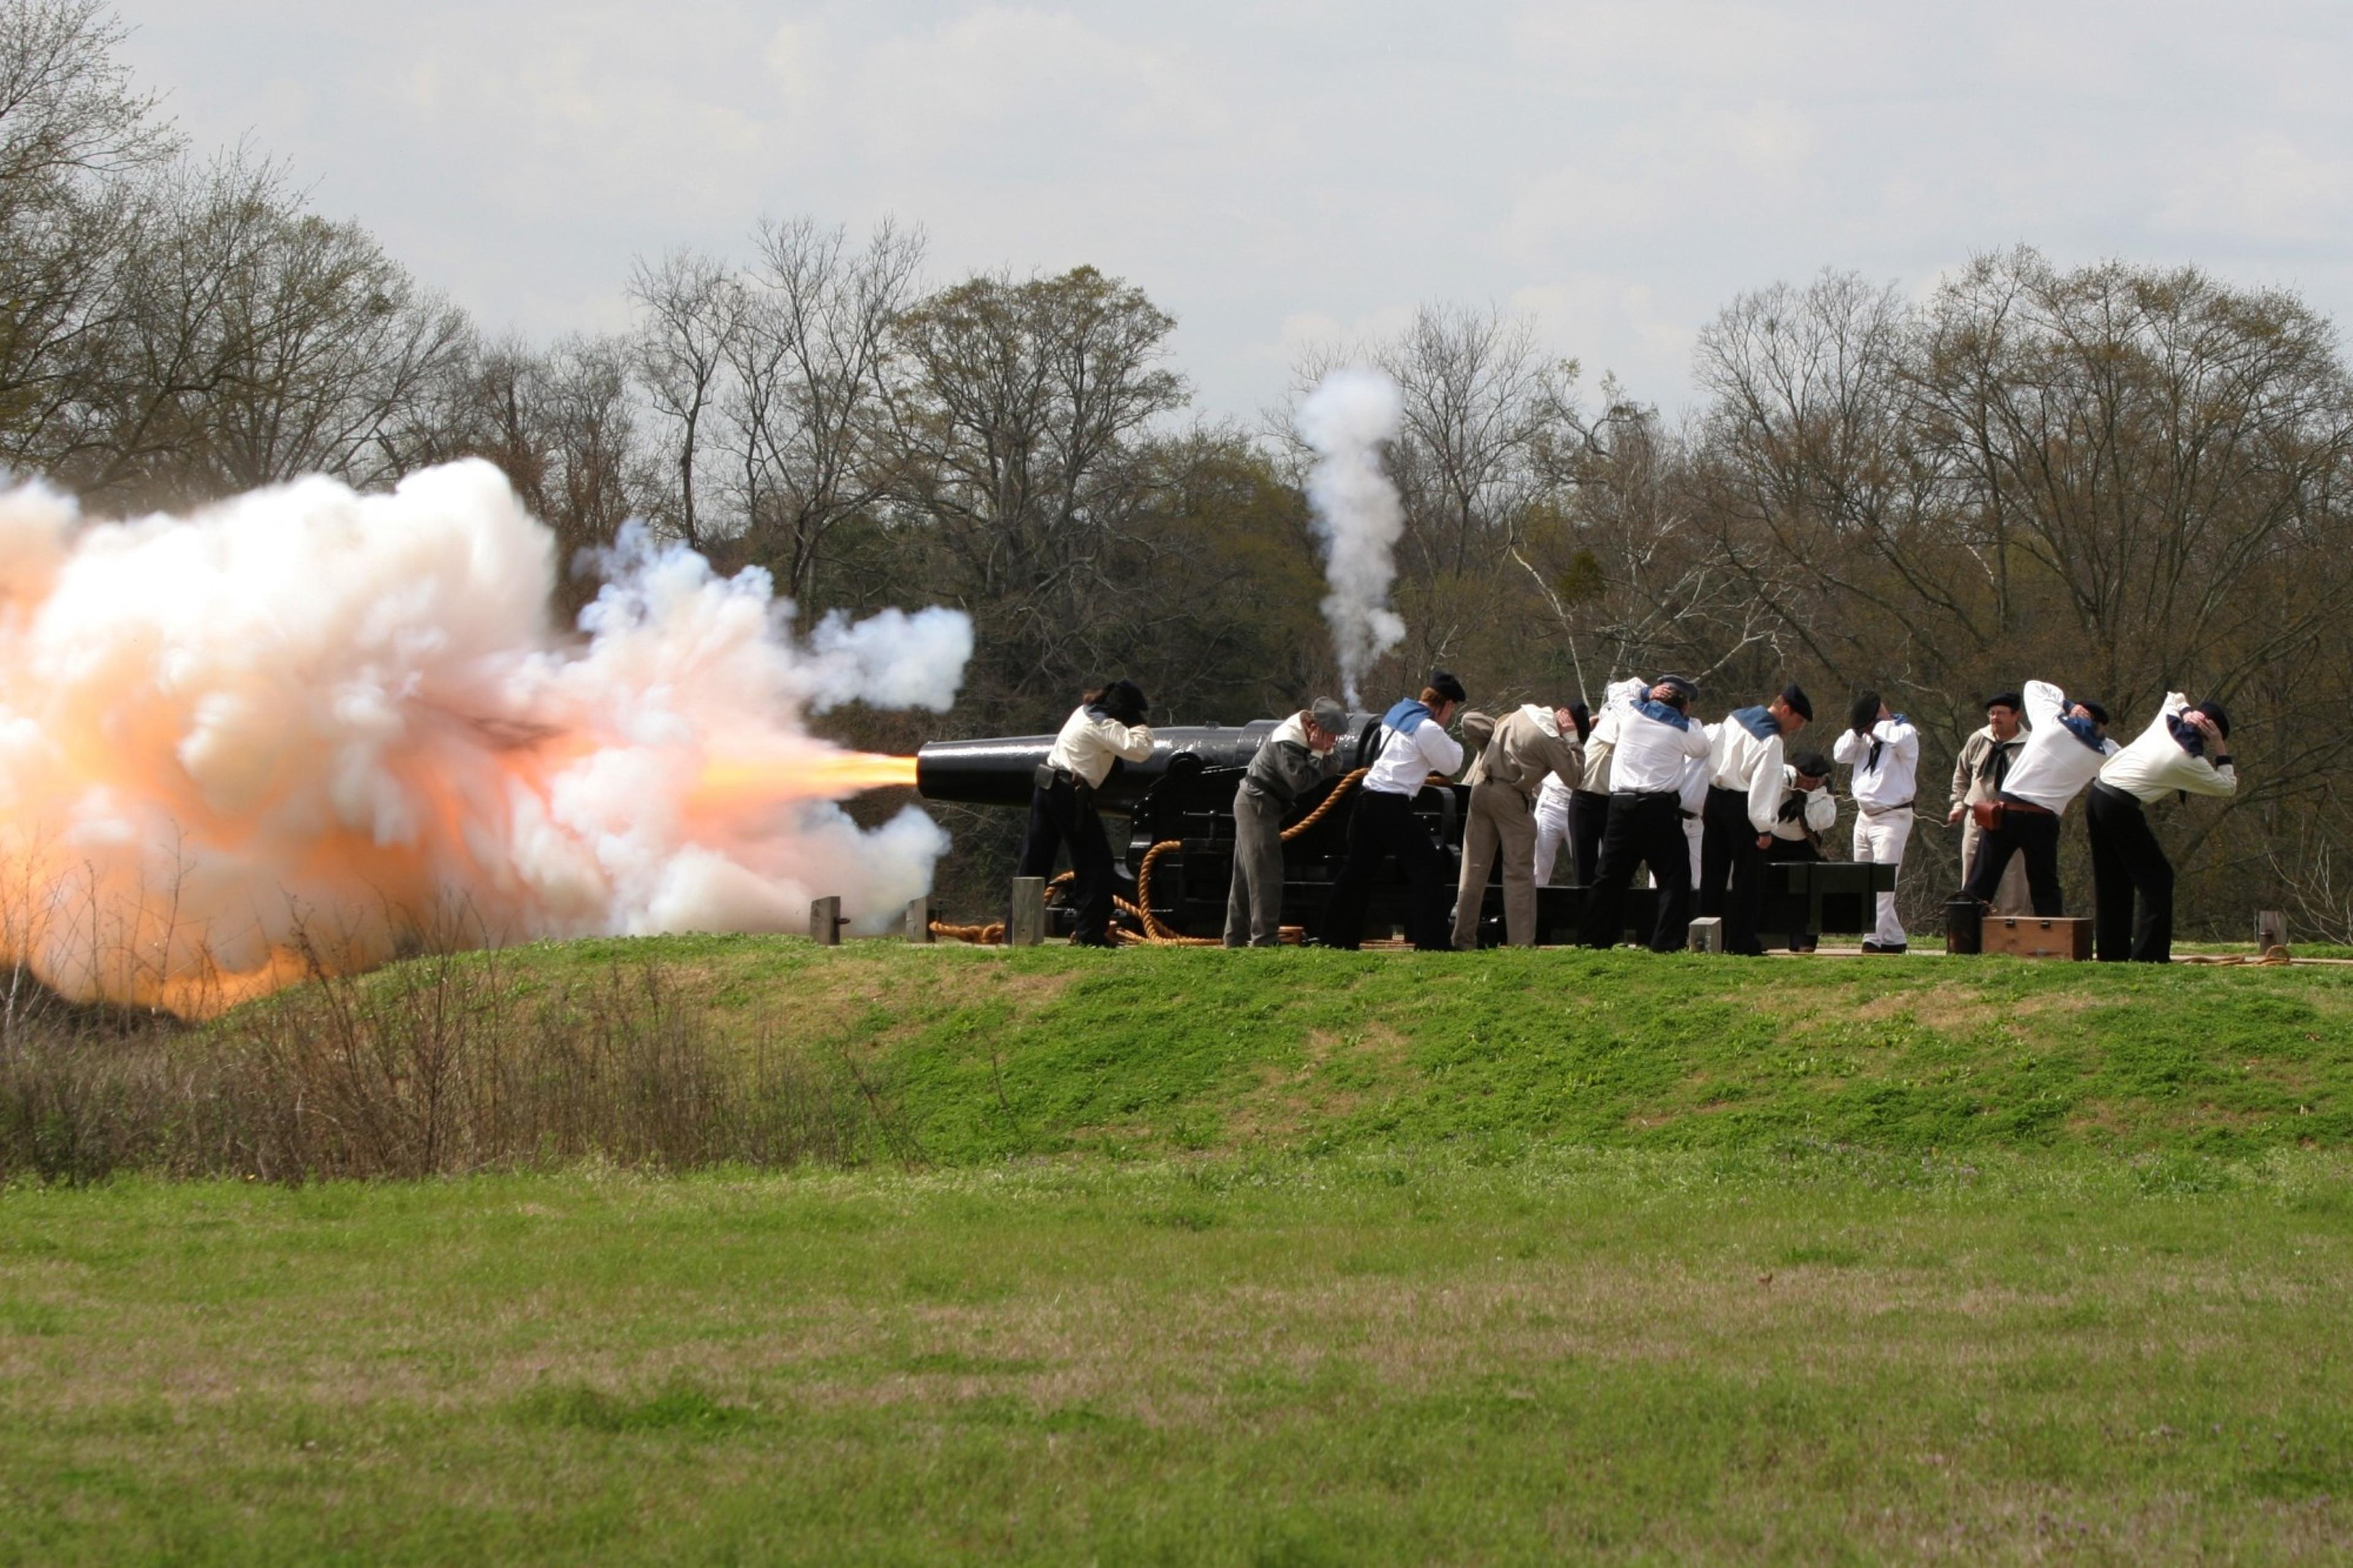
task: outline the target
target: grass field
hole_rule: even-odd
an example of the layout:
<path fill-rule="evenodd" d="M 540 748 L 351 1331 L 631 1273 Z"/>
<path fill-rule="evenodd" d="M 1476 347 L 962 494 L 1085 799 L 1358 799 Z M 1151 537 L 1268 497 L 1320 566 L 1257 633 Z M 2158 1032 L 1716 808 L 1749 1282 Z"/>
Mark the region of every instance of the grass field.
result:
<path fill-rule="evenodd" d="M 1935 959 L 1799 963 L 1553 953 L 1440 956 L 933 952 L 693 938 L 531 950 L 502 961 L 520 989 L 649 959 L 671 966 L 733 1035 L 784 1036 L 861 1074 L 887 1134 L 857 1167 L 654 1173 L 598 1163 L 419 1183 L 112 1182 L 0 1188 L 0 1558 L 31 1562 L 929 1562 L 963 1560 L 1282 1563 L 1573 1560 L 2328 1561 L 2353 1552 L 2353 1371 L 2343 1308 L 2353 1279 L 2353 971 L 2134 970 Z"/>

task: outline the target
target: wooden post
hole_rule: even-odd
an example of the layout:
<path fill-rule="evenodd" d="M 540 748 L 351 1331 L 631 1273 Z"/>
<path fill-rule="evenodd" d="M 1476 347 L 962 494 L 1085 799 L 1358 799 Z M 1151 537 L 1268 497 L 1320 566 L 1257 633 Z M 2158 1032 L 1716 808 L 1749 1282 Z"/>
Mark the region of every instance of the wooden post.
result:
<path fill-rule="evenodd" d="M 2274 947 L 2285 947 L 2287 940 L 2284 910 L 2261 910 L 2256 915 L 2256 944 L 2259 956 L 2268 952 Z"/>
<path fill-rule="evenodd" d="M 1042 878 L 1018 878 L 1013 879 L 1011 912 L 1007 939 L 1008 946 L 1035 946 L 1043 943 L 1046 929 L 1044 897 L 1046 879 Z"/>
<path fill-rule="evenodd" d="M 820 945 L 839 945 L 842 921 L 839 912 L 841 901 L 838 896 L 818 899 L 811 904 L 809 931 L 812 941 Z"/>
<path fill-rule="evenodd" d="M 908 942 L 929 943 L 934 941 L 932 931 L 932 900 L 927 896 L 911 900 L 906 909 L 904 920 L 904 938 Z"/>
<path fill-rule="evenodd" d="M 1723 922 L 1720 917 L 1701 917 L 1691 921 L 1688 931 L 1690 951 L 1705 952 L 1719 953 L 1723 952 Z"/>

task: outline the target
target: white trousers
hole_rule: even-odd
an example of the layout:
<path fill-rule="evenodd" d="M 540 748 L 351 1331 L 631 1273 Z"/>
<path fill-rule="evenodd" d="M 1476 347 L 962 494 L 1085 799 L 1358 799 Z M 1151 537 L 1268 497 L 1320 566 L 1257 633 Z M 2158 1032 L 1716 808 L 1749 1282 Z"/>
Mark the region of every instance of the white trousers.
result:
<path fill-rule="evenodd" d="M 1915 815 L 1910 807 L 1874 815 L 1858 810 L 1853 830 L 1852 858 L 1856 861 L 1900 866 Z M 1882 945 L 1905 945 L 1908 938 L 1897 911 L 1897 894 L 1890 889 L 1877 894 L 1877 921 L 1873 941 Z"/>
<path fill-rule="evenodd" d="M 1534 856 L 1534 876 L 1535 884 L 1540 887 L 1550 884 L 1557 856 L 1567 840 L 1568 829 L 1568 803 L 1566 796 L 1551 791 L 1540 791 L 1535 809 L 1535 838 Z"/>

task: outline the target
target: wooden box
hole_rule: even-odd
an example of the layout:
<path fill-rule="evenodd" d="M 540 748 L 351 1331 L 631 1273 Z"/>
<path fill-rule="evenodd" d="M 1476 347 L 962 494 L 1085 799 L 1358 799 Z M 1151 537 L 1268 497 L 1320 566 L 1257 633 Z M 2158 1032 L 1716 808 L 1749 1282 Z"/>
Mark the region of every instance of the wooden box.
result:
<path fill-rule="evenodd" d="M 2070 918 L 2003 917 L 1988 914 L 1981 922 L 1981 952 L 1987 955 L 2000 954 L 2027 958 L 2055 958 L 2087 961 L 2094 956 L 2094 923 L 2090 919 Z"/>

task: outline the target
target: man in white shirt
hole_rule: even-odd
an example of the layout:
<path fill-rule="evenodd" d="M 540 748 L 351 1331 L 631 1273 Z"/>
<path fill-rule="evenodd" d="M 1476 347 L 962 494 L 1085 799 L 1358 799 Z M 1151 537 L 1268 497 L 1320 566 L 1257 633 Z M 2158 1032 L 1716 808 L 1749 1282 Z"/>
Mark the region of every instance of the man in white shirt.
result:
<path fill-rule="evenodd" d="M 1832 761 L 1819 751 L 1799 752 L 1783 765 L 1785 786 L 1770 844 L 1764 854 L 1768 864 L 1793 862 L 1819 862 L 1825 859 L 1823 836 L 1834 826 L 1838 812 L 1836 798 L 1830 786 Z M 1803 929 L 1803 915 L 1791 929 L 1786 944 L 1792 952 L 1817 951 L 1820 934 Z"/>
<path fill-rule="evenodd" d="M 1144 692 L 1130 680 L 1119 679 L 1086 695 L 1066 721 L 1034 779 L 1029 816 L 1018 863 L 1017 876 L 1044 878 L 1052 872 L 1058 849 L 1067 845 L 1074 875 L 1071 900 L 1078 913 L 1073 942 L 1087 946 L 1110 946 L 1109 925 L 1113 904 L 1113 857 L 1092 795 L 1117 761 L 1143 762 L 1152 755 L 1155 737 L 1143 721 L 1149 709 Z"/>
<path fill-rule="evenodd" d="M 1581 783 L 1575 790 L 1561 782 L 1559 774 L 1547 773 L 1538 792 L 1535 807 L 1535 839 L 1533 866 L 1536 886 L 1550 885 L 1560 850 L 1571 842 L 1573 800 L 1577 795 L 1588 793 Z M 1593 724 L 1593 718 L 1586 704 L 1580 701 L 1568 706 L 1582 765 Z M 1572 877 L 1576 869 L 1575 853 L 1571 853 Z"/>
<path fill-rule="evenodd" d="M 1920 750 L 1920 732 L 1904 715 L 1892 712 L 1876 690 L 1859 694 L 1850 713 L 1850 729 L 1834 742 L 1833 759 L 1852 766 L 1850 791 L 1859 808 L 1853 828 L 1852 856 L 1855 862 L 1901 866 L 1915 817 L 1915 785 Z M 1891 889 L 1878 893 L 1875 931 L 1862 944 L 1864 953 L 1904 953 L 1908 938 L 1897 910 L 1897 894 Z"/>
<path fill-rule="evenodd" d="M 1596 715 L 1586 742 L 1584 778 L 1579 789 L 1570 795 L 1568 805 L 1573 880 L 1577 885 L 1591 887 L 1597 874 L 1601 839 L 1606 828 L 1612 786 L 1610 762 L 1619 727 L 1613 715 L 1622 707 L 1647 698 L 1651 683 L 1636 677 L 1607 685 L 1601 712 Z"/>
<path fill-rule="evenodd" d="M 1651 687 L 1645 696 L 1613 705 L 1608 716 L 1616 721 L 1611 768 L 1610 805 L 1593 883 L 1588 888 L 1581 935 L 1586 946 L 1613 948 L 1623 931 L 1624 897 L 1638 866 L 1647 866 L 1659 888 L 1659 911 L 1650 945 L 1656 952 L 1673 952 L 1686 945 L 1691 907 L 1688 851 L 1681 828 L 1680 802 L 1685 760 L 1708 755 L 1708 731 L 1687 714 L 1697 690 L 1688 679 L 1668 675 Z"/>
<path fill-rule="evenodd" d="M 1474 949 L 1488 876 L 1500 853 L 1506 937 L 1510 946 L 1531 946 L 1535 942 L 1535 797 L 1542 785 L 1556 783 L 1572 789 L 1583 776 L 1575 717 L 1567 708 L 1531 703 L 1500 718 L 1464 779 L 1470 787 L 1451 942 L 1456 950 Z"/>
<path fill-rule="evenodd" d="M 2105 759 L 2118 748 L 2105 736 L 2107 712 L 2097 701 L 2070 700 L 2052 682 L 2029 681 L 2023 698 L 2032 730 L 1994 800 L 1971 811 L 1996 818 L 1984 823 L 1978 858 L 1963 890 L 1982 904 L 1990 898 L 2012 853 L 2023 855 L 2033 914 L 2042 918 L 2063 916 L 2064 901 L 2057 868 L 2061 820 L 2067 806 L 2097 775 Z"/>
<path fill-rule="evenodd" d="M 1723 917 L 1725 948 L 1728 953 L 1757 954 L 1764 952 L 1758 929 L 1764 898 L 1765 858 L 1783 795 L 1786 739 L 1797 733 L 1813 717 L 1810 699 L 1792 682 L 1767 704 L 1736 710 L 1717 727 L 1711 763 L 1710 789 L 1704 811 L 1702 872 L 1697 902 L 1701 915 Z"/>
<path fill-rule="evenodd" d="M 1360 947 L 1366 900 L 1383 860 L 1394 854 L 1405 870 L 1410 888 L 1408 931 L 1418 950 L 1451 951 L 1447 918 L 1449 886 L 1446 859 L 1410 808 L 1432 773 L 1451 778 L 1462 769 L 1463 749 L 1445 730 L 1467 698 L 1460 680 L 1449 672 L 1437 670 L 1419 698 L 1400 700 L 1383 716 L 1376 755 L 1349 809 L 1345 854 L 1331 888 L 1323 926 L 1324 945 L 1351 950 Z"/>
<path fill-rule="evenodd" d="M 2095 887 L 2095 955 L 2100 962 L 2169 963 L 2174 879 L 2172 868 L 2147 821 L 2145 807 L 2172 794 L 2228 797 L 2235 794 L 2238 781 L 2228 746 L 2230 729 L 2227 712 L 2212 700 L 2191 707 L 2181 693 L 2168 693 L 2158 717 L 2137 739 L 2105 760 L 2086 800 Z"/>

